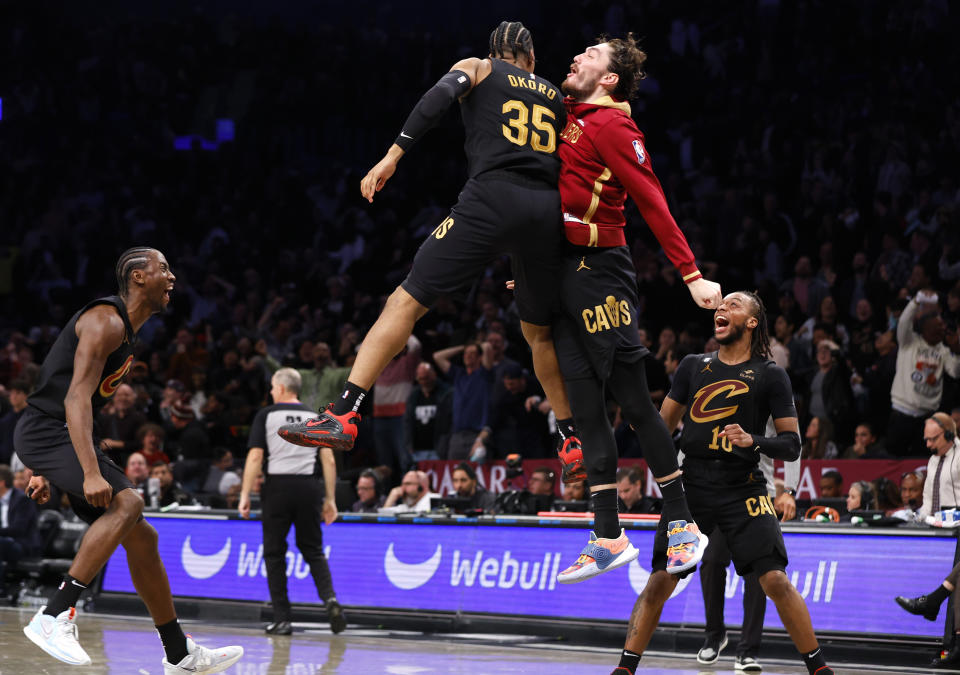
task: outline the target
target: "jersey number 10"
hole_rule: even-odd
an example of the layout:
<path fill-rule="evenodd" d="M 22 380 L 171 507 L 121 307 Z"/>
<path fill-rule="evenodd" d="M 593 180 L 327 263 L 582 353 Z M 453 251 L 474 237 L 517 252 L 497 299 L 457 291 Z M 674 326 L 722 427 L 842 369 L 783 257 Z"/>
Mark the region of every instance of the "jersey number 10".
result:
<path fill-rule="evenodd" d="M 731 440 L 727 437 L 719 438 L 720 426 L 718 425 L 712 429 L 713 438 L 711 443 L 707 446 L 710 450 L 719 450 L 721 449 L 726 452 L 732 452 L 733 447 Z"/>
<path fill-rule="evenodd" d="M 555 114 L 545 106 L 534 104 L 531 111 L 521 100 L 510 100 L 503 103 L 502 110 L 503 115 L 516 113 L 516 117 L 511 117 L 507 119 L 509 126 L 501 125 L 503 135 L 511 142 L 520 146 L 525 146 L 529 137 L 531 149 L 539 152 L 552 153 L 556 150 L 556 137 L 554 128 L 550 121 L 543 119 L 555 120 Z M 528 121 L 532 121 L 532 126 L 543 134 L 541 135 L 535 131 L 531 134 L 528 125 Z"/>

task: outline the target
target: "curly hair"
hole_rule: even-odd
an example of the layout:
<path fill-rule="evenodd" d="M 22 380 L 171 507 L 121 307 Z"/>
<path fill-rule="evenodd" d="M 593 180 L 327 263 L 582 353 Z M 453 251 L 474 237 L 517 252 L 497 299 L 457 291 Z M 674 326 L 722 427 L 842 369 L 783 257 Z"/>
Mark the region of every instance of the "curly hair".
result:
<path fill-rule="evenodd" d="M 612 94 L 614 98 L 626 101 L 635 97 L 639 88 L 639 84 L 646 76 L 643 66 L 647 58 L 646 53 L 640 49 L 634 35 L 631 31 L 625 38 L 610 39 L 605 35 L 598 38 L 598 44 L 607 43 L 610 48 L 610 59 L 609 72 L 617 74 L 620 79 Z"/>

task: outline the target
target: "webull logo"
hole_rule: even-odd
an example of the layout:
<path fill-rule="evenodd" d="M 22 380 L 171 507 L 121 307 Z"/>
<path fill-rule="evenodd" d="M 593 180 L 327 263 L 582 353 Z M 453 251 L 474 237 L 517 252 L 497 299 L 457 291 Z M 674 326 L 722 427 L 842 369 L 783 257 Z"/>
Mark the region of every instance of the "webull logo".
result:
<path fill-rule="evenodd" d="M 807 602 L 820 603 L 830 603 L 833 597 L 836 581 L 839 561 L 834 561 L 819 560 L 816 571 L 810 570 L 786 570 L 792 584 Z M 743 585 L 741 577 L 736 574 L 735 568 L 731 565 L 727 571 L 725 594 L 725 598 L 733 598 L 738 592 L 743 593 Z"/>
<path fill-rule="evenodd" d="M 194 579 L 201 580 L 212 578 L 222 571 L 228 562 L 232 547 L 232 538 L 228 538 L 225 544 L 217 552 L 210 554 L 200 554 L 195 552 L 191 544 L 191 536 L 187 535 L 181 548 L 181 562 L 186 573 Z M 259 573 L 261 577 L 266 577 L 266 570 L 263 558 L 263 545 L 248 548 L 246 543 L 240 543 L 236 577 L 254 577 Z M 310 574 L 310 568 L 300 552 L 295 554 L 288 550 L 286 554 L 286 577 L 305 578 Z M 331 546 L 326 546 L 323 553 L 329 561 L 331 553 Z"/>
<path fill-rule="evenodd" d="M 549 552 L 544 554 L 542 560 L 524 560 L 514 557 L 508 549 L 498 556 L 485 556 L 482 549 L 471 556 L 465 555 L 459 550 L 453 550 L 450 572 L 450 586 L 530 590 L 554 590 L 556 586 L 556 576 L 559 571 L 561 554 Z M 440 566 L 442 559 L 442 546 L 438 543 L 431 557 L 419 563 L 402 562 L 396 557 L 394 543 L 390 542 L 384 557 L 384 570 L 388 579 L 395 587 L 410 590 L 421 587 L 433 578 Z"/>
<path fill-rule="evenodd" d="M 476 581 L 483 588 L 496 588 L 508 589 L 518 587 L 522 590 L 553 590 L 556 585 L 556 579 L 560 563 L 560 553 L 545 553 L 542 562 L 522 561 L 512 557 L 510 551 L 504 551 L 502 558 L 492 557 L 483 558 L 483 550 L 477 552 L 472 560 L 465 557 L 461 560 L 459 551 L 454 552 L 450 583 L 452 587 L 462 585 L 472 587 Z"/>

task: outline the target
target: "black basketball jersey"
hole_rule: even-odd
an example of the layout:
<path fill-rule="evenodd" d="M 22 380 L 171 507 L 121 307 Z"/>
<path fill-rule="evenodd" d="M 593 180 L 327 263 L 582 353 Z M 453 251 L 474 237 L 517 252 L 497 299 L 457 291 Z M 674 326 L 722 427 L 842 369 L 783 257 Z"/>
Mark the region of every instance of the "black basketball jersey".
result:
<path fill-rule="evenodd" d="M 251 426 L 248 441 L 248 448 L 259 447 L 264 449 L 263 471 L 265 476 L 276 475 L 320 475 L 319 448 L 297 446 L 281 438 L 277 433 L 280 427 L 287 424 L 297 423 L 318 417 L 318 413 L 302 402 L 273 404 L 259 410 Z"/>
<path fill-rule="evenodd" d="M 756 463 L 760 458 L 753 448 L 738 448 L 729 439 L 718 436 L 727 424 L 739 424 L 747 433 L 763 435 L 768 417 L 772 415 L 774 419 L 797 416 L 789 379 L 785 371 L 772 361 L 755 358 L 740 364 L 728 365 L 719 360 L 716 353 L 687 355 L 679 364 L 668 397 L 687 407 L 683 420 L 684 425 L 681 436 L 681 448 L 687 457 Z"/>
<path fill-rule="evenodd" d="M 123 321 L 126 333 L 121 345 L 109 355 L 103 368 L 98 386 L 92 397 L 93 415 L 95 420 L 99 411 L 112 397 L 131 367 L 133 360 L 133 344 L 135 336 L 124 302 L 118 295 L 93 300 L 72 316 L 59 335 L 41 366 L 36 389 L 28 399 L 29 404 L 56 419 L 66 421 L 64 401 L 70 386 L 74 368 L 74 359 L 79 340 L 75 328 L 80 316 L 96 305 L 113 305 Z"/>
<path fill-rule="evenodd" d="M 490 59 L 493 71 L 460 102 L 466 137 L 465 144 L 469 176 L 473 178 L 490 171 L 508 170 L 551 185 L 557 185 L 560 163 L 556 151 L 560 133 L 565 125 L 566 114 L 560 91 L 548 81 L 513 65 L 498 59 Z"/>

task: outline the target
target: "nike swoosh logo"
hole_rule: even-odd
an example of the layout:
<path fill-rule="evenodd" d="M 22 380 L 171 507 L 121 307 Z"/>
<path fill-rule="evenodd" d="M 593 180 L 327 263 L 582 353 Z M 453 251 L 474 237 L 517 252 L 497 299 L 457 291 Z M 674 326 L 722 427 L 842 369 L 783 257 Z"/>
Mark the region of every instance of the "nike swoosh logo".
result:
<path fill-rule="evenodd" d="M 211 578 L 221 571 L 229 556 L 231 548 L 231 538 L 228 538 L 223 547 L 216 553 L 206 555 L 194 553 L 191 546 L 191 536 L 187 535 L 181 549 L 181 561 L 184 569 L 191 578 L 201 580 Z"/>
<path fill-rule="evenodd" d="M 410 139 L 413 139 L 413 137 L 404 133 L 405 132 L 401 132 L 400 135 L 402 137 Z"/>
<path fill-rule="evenodd" d="M 384 568 L 386 575 L 391 583 L 398 588 L 406 590 L 411 590 L 422 586 L 432 578 L 441 562 L 442 552 L 442 546 L 438 543 L 434 553 L 428 560 L 418 563 L 405 563 L 397 559 L 394 552 L 394 543 L 391 542 L 386 552 L 384 562 Z"/>
<path fill-rule="evenodd" d="M 73 585 L 82 589 L 86 589 L 87 587 L 79 583 L 75 580 L 71 580 L 71 582 Z"/>

